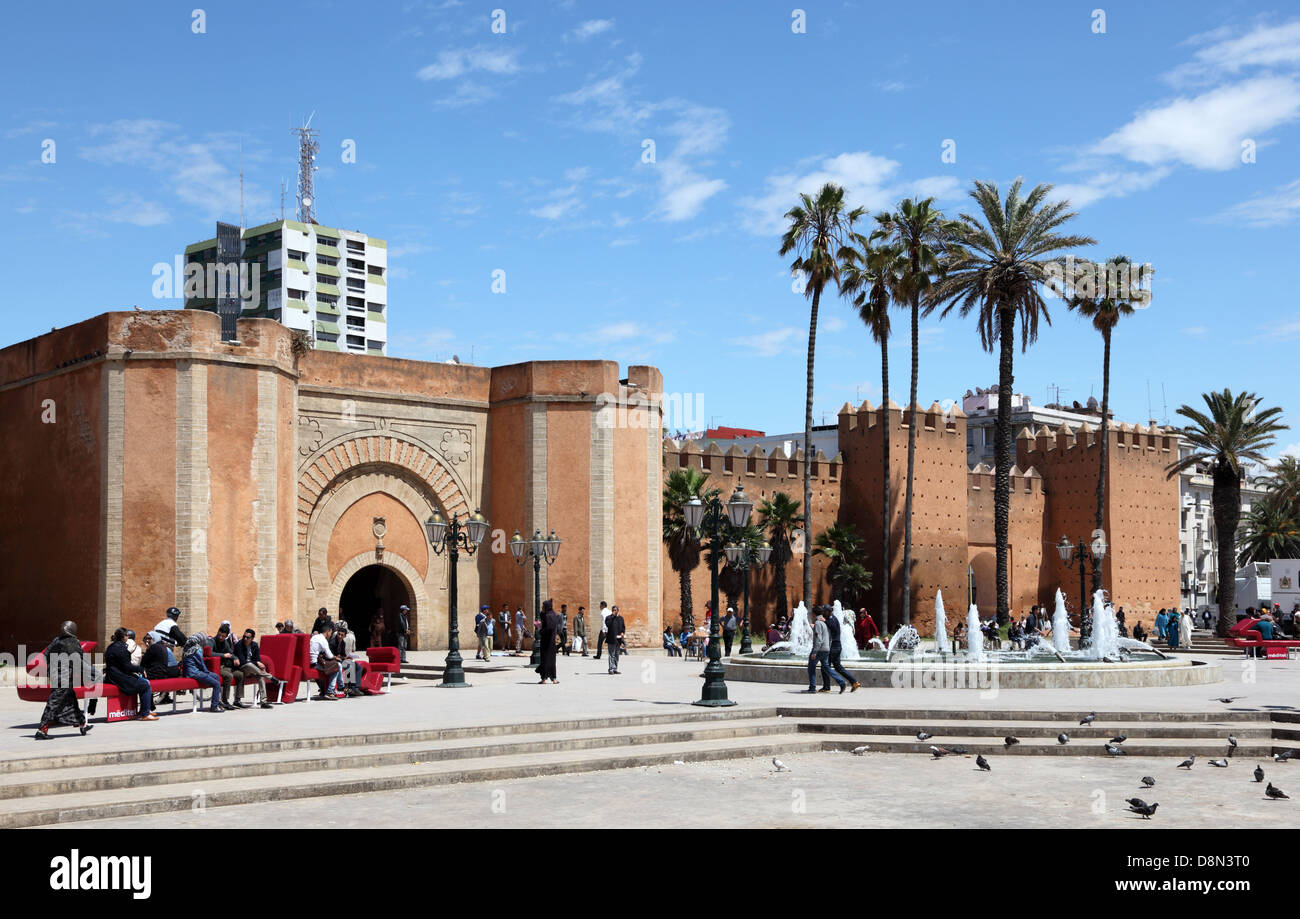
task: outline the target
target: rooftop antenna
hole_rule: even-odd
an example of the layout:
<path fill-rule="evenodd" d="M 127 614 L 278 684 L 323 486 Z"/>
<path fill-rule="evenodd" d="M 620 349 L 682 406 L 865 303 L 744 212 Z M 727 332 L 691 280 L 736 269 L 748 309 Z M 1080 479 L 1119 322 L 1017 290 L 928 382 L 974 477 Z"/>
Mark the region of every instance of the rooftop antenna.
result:
<path fill-rule="evenodd" d="M 319 132 L 311 129 L 310 125 L 314 115 L 314 110 L 302 127 L 292 130 L 299 138 L 298 193 L 298 220 L 302 223 L 316 224 L 315 214 L 314 173 L 316 169 L 315 159 L 320 148 L 317 140 Z"/>
<path fill-rule="evenodd" d="M 1162 418 L 1163 424 L 1169 425 L 1168 414 L 1167 399 L 1165 389 L 1165 384 L 1162 380 Z"/>
<path fill-rule="evenodd" d="M 242 166 L 242 136 L 239 143 L 239 158 L 240 168 L 239 172 L 240 186 L 240 229 L 242 238 L 242 232 L 245 227 L 244 188 L 244 172 Z"/>
<path fill-rule="evenodd" d="M 284 219 L 285 200 L 286 190 L 286 185 L 282 178 L 281 185 L 281 196 L 280 219 L 282 222 Z"/>
<path fill-rule="evenodd" d="M 1152 408 L 1150 384 L 1149 377 L 1147 380 L 1148 411 L 1147 415 L 1148 419 L 1151 419 L 1153 410 Z"/>

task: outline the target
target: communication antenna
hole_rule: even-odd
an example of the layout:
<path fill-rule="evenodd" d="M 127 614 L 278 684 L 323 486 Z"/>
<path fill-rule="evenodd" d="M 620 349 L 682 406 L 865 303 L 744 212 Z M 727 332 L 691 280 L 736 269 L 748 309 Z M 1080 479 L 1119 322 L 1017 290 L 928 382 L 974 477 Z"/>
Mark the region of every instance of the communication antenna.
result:
<path fill-rule="evenodd" d="M 284 219 L 285 200 L 286 190 L 286 185 L 282 178 L 281 185 L 281 196 L 280 219 L 282 222 Z"/>
<path fill-rule="evenodd" d="M 1148 409 L 1147 418 L 1150 419 L 1153 411 L 1152 407 L 1151 396 L 1150 382 L 1148 377 L 1147 383 Z"/>
<path fill-rule="evenodd" d="M 1167 399 L 1165 389 L 1165 384 L 1162 380 L 1162 404 L 1163 424 L 1169 425 L 1168 414 Z"/>
<path fill-rule="evenodd" d="M 320 148 L 317 140 L 319 132 L 309 128 L 314 115 L 314 110 L 302 127 L 292 130 L 299 138 L 298 193 L 298 221 L 304 223 L 316 224 L 315 213 L 314 172 L 316 170 L 315 159 Z"/>

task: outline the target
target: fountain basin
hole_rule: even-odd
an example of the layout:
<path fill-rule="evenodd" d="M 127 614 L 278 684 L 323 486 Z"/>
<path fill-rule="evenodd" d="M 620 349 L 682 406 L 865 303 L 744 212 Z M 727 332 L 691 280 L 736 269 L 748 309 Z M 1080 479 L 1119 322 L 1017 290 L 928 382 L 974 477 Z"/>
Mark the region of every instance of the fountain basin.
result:
<path fill-rule="evenodd" d="M 1161 659 L 1154 655 L 1133 655 L 1130 660 L 1119 662 L 1084 660 L 1061 662 L 1050 656 L 1031 659 L 971 661 L 930 654 L 919 660 L 899 656 L 887 662 L 880 653 L 867 658 L 842 661 L 843 667 L 865 687 L 894 688 L 1045 689 L 1071 689 L 1186 686 L 1218 683 L 1223 680 L 1220 664 L 1188 658 Z M 726 679 L 807 686 L 807 659 L 792 655 L 755 653 L 734 656 L 726 660 Z"/>

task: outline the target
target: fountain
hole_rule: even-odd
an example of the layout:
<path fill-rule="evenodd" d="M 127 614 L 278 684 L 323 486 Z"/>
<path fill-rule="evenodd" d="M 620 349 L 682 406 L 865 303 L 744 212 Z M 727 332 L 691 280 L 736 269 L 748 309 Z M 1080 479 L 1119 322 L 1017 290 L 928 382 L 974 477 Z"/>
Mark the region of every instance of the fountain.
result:
<path fill-rule="evenodd" d="M 839 600 L 835 600 L 832 613 L 841 624 L 841 660 L 856 660 L 860 659 L 859 649 L 857 644 L 855 630 L 856 625 L 852 610 L 844 610 Z"/>
<path fill-rule="evenodd" d="M 1104 591 L 1098 589 L 1094 594 L 1092 611 L 1093 623 L 1091 638 L 1088 648 L 1091 658 L 1095 660 L 1119 660 L 1118 627 L 1113 607 L 1105 602 Z"/>
<path fill-rule="evenodd" d="M 969 607 L 967 619 L 967 640 L 968 648 L 966 652 L 966 659 L 980 663 L 985 660 L 983 646 L 983 633 L 981 627 L 981 622 L 977 605 L 973 603 Z"/>
<path fill-rule="evenodd" d="M 899 651 L 916 652 L 920 646 L 920 636 L 916 629 L 909 624 L 903 624 L 896 631 L 892 637 L 887 648 L 886 661 L 892 658 L 895 653 Z"/>
<path fill-rule="evenodd" d="M 1055 597 L 1055 607 L 1052 619 L 1052 636 L 1053 644 L 1058 653 L 1063 655 L 1070 653 L 1070 624 L 1062 591 L 1058 587 Z"/>
<path fill-rule="evenodd" d="M 952 651 L 946 629 L 946 614 L 942 598 L 942 591 L 937 589 L 935 601 L 935 633 L 936 649 L 941 653 L 949 653 Z"/>

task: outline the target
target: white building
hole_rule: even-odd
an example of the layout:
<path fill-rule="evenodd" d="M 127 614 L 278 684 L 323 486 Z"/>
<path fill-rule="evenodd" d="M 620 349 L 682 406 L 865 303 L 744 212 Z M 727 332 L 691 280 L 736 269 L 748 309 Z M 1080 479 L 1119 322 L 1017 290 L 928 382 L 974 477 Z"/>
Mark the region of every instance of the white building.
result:
<path fill-rule="evenodd" d="M 996 458 L 996 426 L 998 406 L 998 387 L 994 385 L 986 389 L 978 388 L 973 392 L 968 390 L 962 400 L 962 411 L 966 414 L 967 436 L 967 464 L 971 467 L 978 463 L 994 466 Z M 1027 426 L 1035 430 L 1045 425 L 1055 430 L 1067 422 L 1076 430 L 1086 423 L 1097 429 L 1101 421 L 1100 407 L 1096 398 L 1090 398 L 1086 406 L 1076 402 L 1069 408 L 1059 405 L 1033 406 L 1028 396 L 1016 392 L 1011 398 L 1011 428 L 1014 434 Z"/>
<path fill-rule="evenodd" d="M 246 265 L 257 270 L 260 295 L 258 302 L 244 304 L 242 317 L 267 317 L 307 333 L 315 348 L 361 354 L 385 355 L 387 346 L 387 243 L 359 231 L 343 230 L 289 220 L 280 220 L 242 231 L 241 256 Z M 206 265 L 216 261 L 217 242 L 215 237 L 186 247 L 186 262 Z M 187 291 L 186 308 L 216 310 L 214 297 L 190 297 Z"/>

